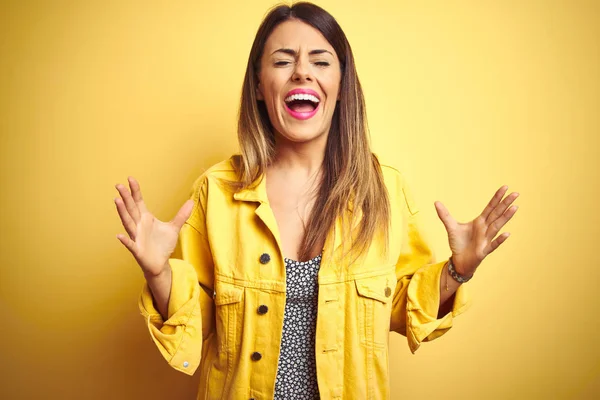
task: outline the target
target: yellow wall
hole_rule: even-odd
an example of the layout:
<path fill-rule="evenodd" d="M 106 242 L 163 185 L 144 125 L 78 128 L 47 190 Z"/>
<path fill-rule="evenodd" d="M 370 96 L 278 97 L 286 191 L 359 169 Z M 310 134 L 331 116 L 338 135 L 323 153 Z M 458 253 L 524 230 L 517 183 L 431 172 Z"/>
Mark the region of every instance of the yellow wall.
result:
<path fill-rule="evenodd" d="M 0 399 L 134 399 L 195 398 L 196 380 L 169 369 L 152 344 L 135 304 L 143 279 L 136 264 L 114 235 L 123 231 L 113 205 L 114 185 L 132 175 L 139 179 L 148 205 L 160 218 L 170 219 L 186 198 L 191 183 L 202 170 L 236 152 L 235 119 L 246 60 L 257 26 L 272 2 L 134 1 L 15 1 L 0 4 L 0 216 L 0 305 L 2 312 L 0 351 Z M 404 171 L 426 216 L 433 245 L 439 258 L 449 255 L 445 233 L 432 204 L 440 199 L 460 221 L 474 218 L 502 183 L 521 193 L 517 218 L 509 224 L 510 239 L 482 265 L 470 287 L 475 304 L 443 339 L 424 345 L 413 357 L 401 336 L 391 338 L 392 399 L 501 399 L 590 398 L 600 394 L 599 296 L 600 278 L 597 241 L 600 236 L 598 205 L 600 110 L 600 1 L 362 1 L 335 0 L 318 2 L 338 19 L 350 39 L 366 94 L 374 150 Z"/>

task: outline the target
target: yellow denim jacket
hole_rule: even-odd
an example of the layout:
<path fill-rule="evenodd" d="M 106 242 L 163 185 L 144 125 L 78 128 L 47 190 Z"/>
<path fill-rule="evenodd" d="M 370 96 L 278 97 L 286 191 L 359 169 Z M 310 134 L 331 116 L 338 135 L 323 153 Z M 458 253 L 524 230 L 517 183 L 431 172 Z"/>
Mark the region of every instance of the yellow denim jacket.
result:
<path fill-rule="evenodd" d="M 179 234 L 183 260 L 171 259 L 172 283 L 166 322 L 155 308 L 150 290 L 145 283 L 139 302 L 139 308 L 146 321 L 151 337 L 166 360 L 176 370 L 191 375 L 200 367 L 200 386 L 197 399 L 273 399 L 286 298 L 285 268 L 277 224 L 266 194 L 266 179 L 261 179 L 256 187 L 231 193 L 216 178 L 236 179 L 231 159 L 213 166 L 195 181 L 192 191 L 195 208 Z M 349 267 L 341 257 L 340 220 L 326 239 L 318 275 L 318 309 L 315 346 L 318 385 L 322 399 L 389 399 L 388 339 L 390 330 L 406 335 L 410 350 L 414 353 L 422 342 L 437 338 L 451 328 L 453 317 L 465 310 L 468 302 L 463 284 L 455 294 L 452 312 L 438 319 L 441 271 L 446 261 L 431 264 L 432 254 L 422 235 L 418 221 L 418 211 L 400 173 L 396 169 L 383 165 L 382 169 L 391 205 L 391 225 L 387 257 L 383 259 L 381 238 L 374 240 L 366 254 Z"/>

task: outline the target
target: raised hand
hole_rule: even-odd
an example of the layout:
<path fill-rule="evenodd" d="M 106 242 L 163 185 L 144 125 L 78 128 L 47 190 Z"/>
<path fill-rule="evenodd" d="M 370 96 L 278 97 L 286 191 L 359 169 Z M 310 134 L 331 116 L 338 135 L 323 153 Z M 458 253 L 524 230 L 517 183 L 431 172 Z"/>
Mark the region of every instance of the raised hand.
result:
<path fill-rule="evenodd" d="M 456 270 L 460 275 L 468 277 L 472 276 L 484 258 L 495 250 L 509 237 L 510 233 L 506 232 L 495 238 L 499 231 L 516 213 L 518 206 L 512 204 L 520 193 L 513 192 L 502 200 L 503 196 L 508 191 L 508 186 L 502 186 L 495 194 L 481 214 L 471 222 L 465 223 L 457 222 L 450 214 L 444 205 L 438 201 L 434 203 L 439 217 L 447 230 L 450 248 L 452 252 L 452 261 Z"/>
<path fill-rule="evenodd" d="M 115 186 L 121 196 L 114 199 L 115 204 L 122 223 L 128 235 L 118 234 L 117 237 L 121 242 L 132 254 L 142 269 L 146 278 L 151 278 L 159 275 L 169 267 L 168 260 L 176 246 L 180 230 L 191 214 L 194 204 L 193 200 L 187 200 L 171 222 L 162 222 L 148 211 L 143 200 L 139 184 L 132 176 L 128 178 L 131 193 L 124 185 L 119 184 Z"/>

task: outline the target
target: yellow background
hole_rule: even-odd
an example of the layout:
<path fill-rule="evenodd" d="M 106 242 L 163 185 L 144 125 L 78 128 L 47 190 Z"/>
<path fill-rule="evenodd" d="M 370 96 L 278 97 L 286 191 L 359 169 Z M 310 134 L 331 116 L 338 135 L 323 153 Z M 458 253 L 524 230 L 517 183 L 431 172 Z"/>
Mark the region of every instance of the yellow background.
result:
<path fill-rule="evenodd" d="M 206 168 L 237 151 L 235 121 L 245 66 L 254 34 L 272 1 L 53 1 L 14 1 L 0 4 L 0 175 L 1 179 L 0 284 L 1 328 L 0 399 L 138 399 L 194 399 L 198 380 L 169 369 L 151 341 L 136 304 L 143 278 L 134 260 L 114 236 L 122 230 L 113 202 L 116 182 L 126 183 L 127 174 L 138 178 L 149 206 L 160 219 L 170 219 L 186 198 L 193 180 Z M 513 236 L 484 262 L 469 286 L 475 302 L 444 338 L 424 345 L 413 357 L 402 336 L 391 336 L 392 399 L 587 399 L 600 395 L 600 311 L 598 247 L 600 220 L 598 215 L 600 107 L 600 1 L 361 1 L 334 0 L 317 2 L 337 18 L 352 44 L 366 97 L 374 151 L 403 170 L 425 215 L 432 243 L 439 258 L 450 255 L 444 229 L 432 204 L 440 199 L 458 220 L 474 219 L 502 183 L 521 193 L 519 212 L 506 228 Z"/>

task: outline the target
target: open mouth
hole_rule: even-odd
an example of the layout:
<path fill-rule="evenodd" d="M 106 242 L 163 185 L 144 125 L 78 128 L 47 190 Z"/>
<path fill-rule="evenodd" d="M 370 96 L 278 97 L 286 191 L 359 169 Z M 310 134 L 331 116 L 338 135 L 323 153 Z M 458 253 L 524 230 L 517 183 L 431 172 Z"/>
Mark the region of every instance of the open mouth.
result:
<path fill-rule="evenodd" d="M 288 96 L 285 100 L 286 109 L 292 116 L 298 119 L 306 119 L 311 117 L 315 115 L 319 107 L 320 101 L 317 97 L 311 94 L 299 93 Z"/>

